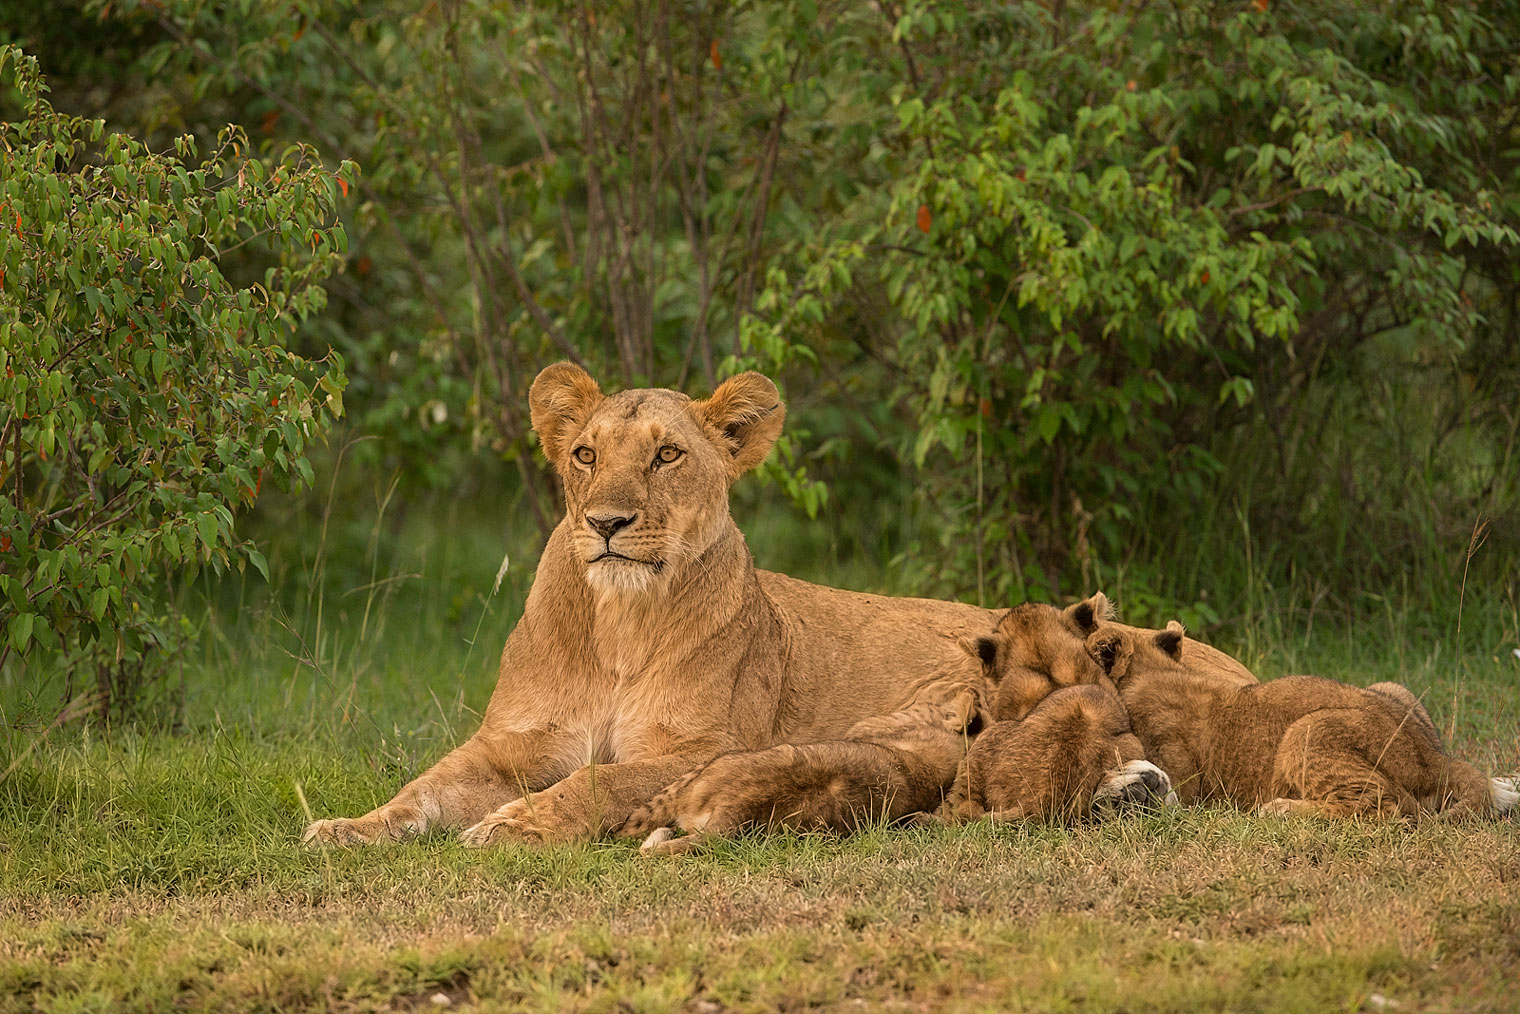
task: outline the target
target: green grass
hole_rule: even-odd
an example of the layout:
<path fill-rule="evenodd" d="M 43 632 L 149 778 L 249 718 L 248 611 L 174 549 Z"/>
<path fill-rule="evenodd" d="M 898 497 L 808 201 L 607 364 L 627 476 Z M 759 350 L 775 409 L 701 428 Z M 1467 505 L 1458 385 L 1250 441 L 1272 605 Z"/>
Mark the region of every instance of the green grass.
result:
<path fill-rule="evenodd" d="M 440 992 L 454 1010 L 942 1010 L 1133 1011 L 1514 1010 L 1520 953 L 1520 822 L 1398 824 L 1257 819 L 1227 810 L 1179 810 L 1070 829 L 1035 826 L 871 830 L 851 838 L 783 834 L 742 838 L 675 861 L 648 861 L 628 842 L 471 853 L 447 834 L 374 850 L 310 852 L 296 846 L 306 815 L 358 814 L 378 803 L 473 729 L 495 678 L 495 657 L 529 584 L 530 549 L 493 595 L 497 555 L 462 548 L 446 526 L 411 519 L 397 530 L 410 555 L 378 556 L 343 579 L 359 588 L 370 572 L 419 574 L 383 598 L 318 581 L 309 597 L 297 565 L 282 576 L 283 601 L 244 585 L 202 597 L 199 640 L 180 661 L 177 729 L 70 727 L 40 736 L 45 696 L 4 685 L 0 768 L 18 761 L 0 785 L 0 1011 L 174 1010 L 427 1010 Z M 1520 771 L 1520 660 L 1513 657 L 1513 608 L 1477 592 L 1467 601 L 1462 633 L 1406 604 L 1311 622 L 1264 592 L 1252 613 L 1215 632 L 1264 677 L 1309 670 L 1362 684 L 1396 678 L 1420 692 L 1457 752 L 1490 771 Z M 858 566 L 842 584 L 891 586 L 887 577 Z M 364 541 L 361 524 L 331 540 Z M 752 539 L 763 566 L 772 548 Z"/>

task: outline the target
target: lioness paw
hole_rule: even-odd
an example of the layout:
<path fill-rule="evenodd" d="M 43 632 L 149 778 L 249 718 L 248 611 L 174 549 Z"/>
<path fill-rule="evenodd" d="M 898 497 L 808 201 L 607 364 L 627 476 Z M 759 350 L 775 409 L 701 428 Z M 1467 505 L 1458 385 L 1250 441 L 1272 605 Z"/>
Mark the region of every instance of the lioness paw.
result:
<path fill-rule="evenodd" d="M 386 836 L 386 829 L 383 823 L 364 818 L 336 818 L 313 821 L 305 828 L 301 836 L 302 844 L 310 847 L 349 846 L 374 844 Z"/>

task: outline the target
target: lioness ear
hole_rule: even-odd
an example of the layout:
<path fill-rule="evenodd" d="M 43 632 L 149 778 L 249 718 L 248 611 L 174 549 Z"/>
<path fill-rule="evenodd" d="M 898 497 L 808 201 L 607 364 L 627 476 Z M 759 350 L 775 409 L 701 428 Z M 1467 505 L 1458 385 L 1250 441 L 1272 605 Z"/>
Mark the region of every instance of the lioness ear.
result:
<path fill-rule="evenodd" d="M 1074 604 L 1066 610 L 1067 616 L 1078 632 L 1084 636 L 1093 632 L 1101 621 L 1113 619 L 1114 609 L 1103 592 L 1099 591 L 1090 597 Z"/>
<path fill-rule="evenodd" d="M 579 432 L 602 397 L 599 387 L 593 378 L 578 365 L 566 361 L 553 364 L 542 370 L 534 380 L 529 393 L 531 423 L 550 462 L 558 471 L 570 450 L 569 442 Z"/>
<path fill-rule="evenodd" d="M 692 403 L 696 416 L 719 434 L 722 448 L 730 454 L 730 479 L 735 479 L 764 461 L 781 430 L 785 415 L 776 387 L 769 379 L 756 372 L 746 372 L 730 378 L 719 385 L 710 398 Z"/>
<path fill-rule="evenodd" d="M 1168 621 L 1166 628 L 1155 635 L 1154 642 L 1157 647 L 1174 660 L 1180 660 L 1181 648 L 1185 630 L 1177 620 Z"/>
<path fill-rule="evenodd" d="M 1095 635 L 1088 640 L 1087 647 L 1089 654 L 1098 664 L 1106 675 L 1116 679 L 1126 671 L 1131 649 L 1125 637 L 1120 632 L 1112 631 Z"/>

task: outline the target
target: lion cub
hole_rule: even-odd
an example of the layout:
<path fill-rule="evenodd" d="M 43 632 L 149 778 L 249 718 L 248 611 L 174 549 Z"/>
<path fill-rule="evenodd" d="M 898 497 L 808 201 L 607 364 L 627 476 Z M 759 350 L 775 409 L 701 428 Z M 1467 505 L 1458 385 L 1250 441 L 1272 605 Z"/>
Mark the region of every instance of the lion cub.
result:
<path fill-rule="evenodd" d="M 1492 779 L 1444 752 L 1428 715 L 1407 688 L 1391 683 L 1365 689 L 1313 676 L 1288 676 L 1262 684 L 1231 686 L 1203 676 L 1190 666 L 1181 625 L 1173 621 L 1161 632 L 1137 632 L 1102 627 L 1087 639 L 1088 652 L 1116 687 L 1146 754 L 1169 773 L 1183 802 L 1223 800 L 1267 814 L 1308 813 L 1331 817 L 1361 814 L 1397 815 L 1486 813 L 1511 809 L 1520 798 L 1511 779 Z"/>
<path fill-rule="evenodd" d="M 895 714 L 863 720 L 849 729 L 842 739 L 723 754 L 668 786 L 632 814 L 619 833 L 625 836 L 646 836 L 640 851 L 667 855 L 687 851 L 707 838 L 754 826 L 847 831 L 874 820 L 891 821 L 939 806 L 979 722 L 976 691 L 954 686 L 938 699 L 916 703 Z"/>
<path fill-rule="evenodd" d="M 1017 606 L 1002 618 L 993 632 L 964 646 L 982 661 L 984 675 L 997 686 L 991 723 L 972 744 L 941 814 L 952 819 L 972 819 L 989 814 L 995 819 L 1075 819 L 1088 813 L 1096 803 L 1137 803 L 1165 797 L 1170 787 L 1165 773 L 1148 762 L 1115 691 L 1086 650 L 1083 636 L 1112 614 L 1106 597 L 1099 593 L 1062 610 L 1035 602 Z"/>

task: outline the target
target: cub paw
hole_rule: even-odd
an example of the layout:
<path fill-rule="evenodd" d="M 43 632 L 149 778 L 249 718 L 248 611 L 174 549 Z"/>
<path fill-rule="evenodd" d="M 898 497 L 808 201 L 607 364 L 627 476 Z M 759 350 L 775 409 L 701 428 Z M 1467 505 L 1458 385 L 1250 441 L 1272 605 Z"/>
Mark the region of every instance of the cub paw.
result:
<path fill-rule="evenodd" d="M 480 848 L 502 845 L 512 841 L 540 844 L 575 840 L 578 830 L 551 821 L 540 801 L 536 813 L 534 804 L 525 798 L 512 801 L 462 832 L 462 841 L 467 847 Z"/>
<path fill-rule="evenodd" d="M 694 849 L 708 837 L 698 831 L 677 837 L 675 828 L 667 826 L 654 829 L 640 846 L 640 854 L 667 856 L 683 854 Z"/>
<path fill-rule="evenodd" d="M 1507 813 L 1515 809 L 1520 803 L 1520 775 L 1494 777 L 1490 779 L 1490 793 L 1493 806 L 1497 813 Z"/>
<path fill-rule="evenodd" d="M 1177 801 L 1169 776 L 1160 768 L 1145 760 L 1134 760 L 1111 772 L 1094 793 L 1093 804 L 1095 809 L 1123 811 L 1139 808 L 1151 808 L 1162 805 L 1174 805 Z"/>

